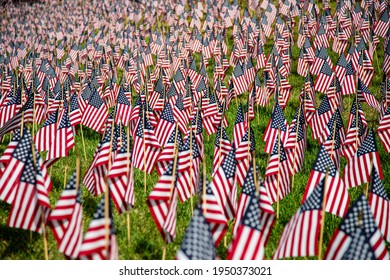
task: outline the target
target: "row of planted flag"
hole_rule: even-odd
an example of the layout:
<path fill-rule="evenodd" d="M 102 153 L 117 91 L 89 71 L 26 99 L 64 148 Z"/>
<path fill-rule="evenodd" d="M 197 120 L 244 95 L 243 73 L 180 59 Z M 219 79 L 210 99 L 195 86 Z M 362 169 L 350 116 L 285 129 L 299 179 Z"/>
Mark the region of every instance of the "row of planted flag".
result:
<path fill-rule="evenodd" d="M 118 213 L 130 211 L 135 202 L 133 168 L 149 173 L 156 171 L 160 178 L 147 198 L 148 207 L 165 243 L 171 243 L 176 237 L 176 201 L 184 202 L 196 195 L 202 196 L 176 258 L 215 258 L 215 248 L 227 232 L 229 220 L 234 220 L 233 238 L 227 257 L 233 259 L 261 259 L 278 212 L 272 207 L 290 193 L 293 175 L 302 169 L 308 125 L 320 146 L 298 211 L 286 226 L 273 257 L 278 258 L 318 255 L 325 212 L 344 218 L 327 248 L 324 258 L 368 258 L 389 259 L 384 240 L 389 241 L 388 224 L 389 203 L 382 183 L 383 174 L 376 142 L 377 133 L 387 153 L 390 149 L 388 96 L 390 92 L 389 6 L 383 1 L 357 2 L 339 1 L 333 16 L 327 0 L 322 3 L 322 11 L 315 2 L 286 0 L 275 4 L 271 1 L 250 1 L 248 9 L 241 10 L 237 2 L 221 1 L 187 1 L 139 4 L 127 1 L 93 1 L 91 6 L 72 3 L 49 3 L 8 7 L 0 35 L 1 94 L 0 101 L 0 138 L 11 132 L 12 137 L 0 160 L 0 199 L 12 205 L 8 226 L 41 232 L 50 224 L 61 252 L 70 258 L 116 258 L 118 254 L 109 201 L 113 201 Z M 53 210 L 48 199 L 52 185 L 47 169 L 74 148 L 76 128 L 82 136 L 83 125 L 102 134 L 91 164 L 81 179 L 76 171 Z M 255 117 L 255 105 L 267 107 L 274 101 L 271 118 L 263 134 L 265 152 L 270 155 L 263 181 L 256 172 L 254 132 L 250 123 Z M 82 235 L 80 180 L 93 196 L 104 195 L 86 234 Z M 300 104 L 290 125 L 283 114 L 293 91 L 287 77 L 296 73 L 306 78 L 299 97 Z M 375 73 L 372 61 L 379 51 L 380 37 L 384 38 L 383 78 L 380 103 L 369 90 Z M 203 132 L 216 135 L 212 167 L 212 181 L 207 184 L 200 174 L 205 157 Z M 247 106 L 238 105 L 231 143 L 226 132 L 228 122 L 225 113 L 231 106 L 231 102 L 247 92 Z M 377 132 L 369 129 L 362 107 L 363 101 L 380 114 Z M 348 189 L 371 181 L 371 188 L 351 206 Z M 346 131 L 342 122 L 343 96 L 354 94 Z M 296 70 L 292 66 L 294 43 L 300 50 Z M 341 155 L 348 159 L 342 179 L 339 174 Z M 334 66 L 327 51 L 332 42 L 332 52 L 340 55 Z M 325 94 L 317 109 L 316 103 L 317 91 Z M 298 37 L 296 43 L 293 32 L 298 15 Z M 272 39 L 273 45 L 268 56 L 263 51 Z M 210 80 L 206 71 L 212 67 L 214 71 Z M 27 126 L 28 122 L 33 124 L 33 136 Z M 46 159 L 40 159 L 40 153 L 45 151 Z M 52 11 L 53 18 L 44 11 Z M 229 53 L 229 42 L 234 43 Z"/>

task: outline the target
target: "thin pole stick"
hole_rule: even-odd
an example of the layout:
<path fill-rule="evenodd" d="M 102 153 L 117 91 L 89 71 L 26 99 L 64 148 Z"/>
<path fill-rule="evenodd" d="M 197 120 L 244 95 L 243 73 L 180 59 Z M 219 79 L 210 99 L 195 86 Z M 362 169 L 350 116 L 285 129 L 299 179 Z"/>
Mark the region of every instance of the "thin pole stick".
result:
<path fill-rule="evenodd" d="M 324 184 L 323 197 L 322 206 L 321 225 L 318 249 L 318 260 L 321 260 L 322 256 L 322 252 L 323 236 L 325 221 L 325 217 L 326 203 L 327 203 L 326 199 L 327 189 L 326 191 L 326 186 L 328 178 L 329 167 L 327 167 Z"/>
<path fill-rule="evenodd" d="M 84 159 L 87 160 L 86 150 L 85 146 L 85 142 L 83 134 L 82 124 L 80 122 L 79 126 L 80 124 L 80 129 L 82 140 L 83 149 L 84 153 Z"/>
<path fill-rule="evenodd" d="M 64 188 L 63 186 L 64 190 L 66 188 L 66 184 L 67 174 L 68 164 L 66 164 L 64 170 Z"/>
<path fill-rule="evenodd" d="M 77 155 L 76 162 L 76 190 L 77 192 L 80 184 L 80 182 L 79 184 L 80 178 L 80 157 L 81 156 Z"/>
<path fill-rule="evenodd" d="M 143 158 L 144 176 L 144 192 L 146 195 L 147 190 L 146 177 L 147 170 L 146 172 L 146 147 L 145 130 L 145 119 L 146 119 L 145 115 L 145 111 L 146 110 L 142 109 L 142 115 L 143 135 Z"/>
<path fill-rule="evenodd" d="M 370 178 L 371 179 L 367 182 L 365 190 L 365 195 L 367 198 L 368 200 L 369 196 L 368 198 L 369 194 L 369 188 L 370 184 L 369 186 L 371 180 L 372 180 L 371 176 L 372 176 L 373 165 L 373 161 L 370 155 Z"/>

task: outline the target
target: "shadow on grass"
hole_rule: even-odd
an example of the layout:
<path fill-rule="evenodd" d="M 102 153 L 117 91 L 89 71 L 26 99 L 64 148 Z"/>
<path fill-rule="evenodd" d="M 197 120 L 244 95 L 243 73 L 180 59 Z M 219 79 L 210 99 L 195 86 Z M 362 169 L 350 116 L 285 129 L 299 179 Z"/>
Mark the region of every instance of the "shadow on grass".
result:
<path fill-rule="evenodd" d="M 31 232 L 26 230 L 11 228 L 6 225 L 0 225 L 0 259 L 14 259 L 16 255 L 20 259 L 29 259 L 31 258 L 29 253 L 31 248 L 34 248 L 34 244 L 41 241 L 41 236 L 39 233 Z"/>

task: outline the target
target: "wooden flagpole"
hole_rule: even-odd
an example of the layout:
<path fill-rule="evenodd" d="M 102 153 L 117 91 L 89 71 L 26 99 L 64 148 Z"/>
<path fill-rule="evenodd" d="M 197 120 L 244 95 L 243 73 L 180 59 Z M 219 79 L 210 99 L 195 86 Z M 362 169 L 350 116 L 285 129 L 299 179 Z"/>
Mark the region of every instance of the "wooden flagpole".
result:
<path fill-rule="evenodd" d="M 372 179 L 373 162 L 373 160 L 371 156 L 370 157 L 370 172 L 369 170 L 370 177 L 369 181 L 366 184 L 365 191 L 365 195 L 368 200 L 369 198 L 369 192 L 370 182 Z"/>
<path fill-rule="evenodd" d="M 326 202 L 327 204 L 326 197 L 327 192 L 326 187 L 327 181 L 328 179 L 329 167 L 327 167 L 326 172 L 324 184 L 323 195 L 322 207 L 321 212 L 321 224 L 319 241 L 318 250 L 318 260 L 321 260 L 322 256 L 322 251 L 323 237 L 325 221 L 325 218 Z"/>

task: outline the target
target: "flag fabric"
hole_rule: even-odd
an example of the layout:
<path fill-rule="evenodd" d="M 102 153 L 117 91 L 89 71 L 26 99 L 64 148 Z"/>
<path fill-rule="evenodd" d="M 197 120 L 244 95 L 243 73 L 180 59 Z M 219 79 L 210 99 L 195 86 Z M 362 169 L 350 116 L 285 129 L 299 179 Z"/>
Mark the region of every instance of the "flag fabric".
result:
<path fill-rule="evenodd" d="M 165 147 L 169 137 L 173 131 L 175 126 L 175 121 L 170 103 L 166 102 L 157 125 L 155 134 L 157 139 L 161 146 L 161 147 Z"/>
<path fill-rule="evenodd" d="M 347 189 L 343 181 L 330 156 L 325 147 L 322 144 L 318 151 L 317 156 L 312 168 L 306 187 L 302 200 L 303 202 L 308 198 L 310 194 L 318 185 L 325 176 L 328 169 L 328 179 L 326 182 L 326 211 L 340 217 L 344 216 L 348 210 L 350 199 Z"/>
<path fill-rule="evenodd" d="M 105 197 L 103 196 L 99 203 L 95 212 L 93 218 L 88 227 L 88 229 L 83 239 L 81 247 L 79 252 L 78 259 L 101 260 L 118 260 L 118 255 L 116 237 L 114 226 L 114 223 L 112 215 L 111 206 L 109 202 L 108 213 L 107 218 L 105 215 Z"/>
<path fill-rule="evenodd" d="M 108 110 L 104 102 L 98 92 L 95 90 L 90 97 L 87 105 L 83 112 L 82 117 L 82 124 L 98 132 L 101 132 L 103 128 L 104 124 L 108 118 Z"/>
<path fill-rule="evenodd" d="M 389 256 L 383 237 L 375 221 L 366 197 L 362 193 L 348 211 L 341 222 L 338 229 L 334 233 L 327 247 L 327 250 L 323 259 L 330 260 L 337 260 L 341 259 L 345 256 L 353 242 L 356 242 L 353 237 L 362 235 L 368 240 L 364 243 L 369 244 L 373 251 L 375 259 L 388 260 Z M 368 247 L 364 246 L 359 249 L 362 250 Z M 351 254 L 356 252 L 349 250 Z M 363 231 L 356 233 L 359 229 Z"/>
<path fill-rule="evenodd" d="M 131 209 L 134 205 L 135 201 L 135 197 L 133 167 L 131 163 L 131 155 L 132 151 L 130 139 L 128 139 L 126 134 L 122 131 L 121 145 L 120 149 L 114 159 L 111 168 L 108 172 L 108 176 L 107 181 L 109 188 L 111 197 L 119 214 L 127 211 Z"/>
<path fill-rule="evenodd" d="M 69 258 L 74 259 L 78 256 L 82 243 L 83 225 L 82 212 L 81 191 L 81 187 L 77 187 L 76 178 L 76 171 L 74 171 L 68 183 L 63 191 L 54 208 L 51 212 L 48 218 L 48 223 L 51 228 L 58 245 L 58 250 Z"/>
<path fill-rule="evenodd" d="M 224 205 L 222 205 L 220 200 L 218 196 L 219 194 L 218 190 L 217 190 L 215 185 L 210 183 L 206 183 L 205 192 L 203 188 L 201 189 L 202 193 L 202 208 L 203 214 L 210 226 L 215 246 L 216 248 L 224 236 L 228 228 L 228 220 L 226 217 L 224 209 Z"/>
<path fill-rule="evenodd" d="M 210 226 L 204 216 L 200 207 L 196 207 L 194 210 L 194 213 L 184 235 L 183 240 L 179 249 L 176 254 L 176 260 L 212 260 L 216 259 L 216 250 L 214 246 L 214 242 L 211 231 Z"/>
<path fill-rule="evenodd" d="M 35 145 L 32 145 L 32 138 L 28 129 L 24 127 L 23 134 L 11 154 L 10 159 L 0 178 L 0 199 L 11 205 L 8 221 L 8 226 L 18 228 L 34 231 L 42 233 L 42 223 L 45 223 L 48 214 L 50 209 L 49 193 L 52 187 L 50 178 L 36 149 Z"/>
<path fill-rule="evenodd" d="M 176 183 L 175 185 L 177 173 L 174 166 L 174 160 L 172 160 L 164 174 L 161 176 L 150 194 L 147 199 L 147 203 L 151 214 L 154 221 L 162 237 L 164 242 L 168 244 L 174 240 L 176 236 L 176 218 L 177 196 L 178 190 L 177 192 Z"/>
<path fill-rule="evenodd" d="M 384 188 L 383 183 L 374 165 L 371 171 L 371 181 L 369 197 L 369 204 L 375 220 L 385 240 L 388 242 L 390 239 L 389 217 L 390 213 L 390 204 L 388 196 Z"/>
<path fill-rule="evenodd" d="M 224 212 L 227 219 L 233 219 L 234 217 L 237 205 L 236 197 L 237 193 L 237 188 L 235 182 L 235 169 L 236 165 L 235 154 L 235 149 L 232 148 L 229 152 L 222 164 L 216 171 L 213 177 L 212 184 L 215 190 L 214 195 L 215 194 L 219 204 L 222 208 Z"/>
<path fill-rule="evenodd" d="M 324 221 L 322 213 L 325 184 L 324 179 L 322 179 L 317 187 L 313 191 L 304 203 L 300 207 L 285 227 L 282 234 L 277 248 L 273 256 L 273 259 L 278 259 L 292 257 L 301 257 L 318 255 L 318 241 L 321 225 Z"/>
<path fill-rule="evenodd" d="M 370 174 L 371 168 L 370 170 L 371 163 L 377 170 L 380 178 L 383 180 L 383 173 L 378 150 L 377 147 L 375 133 L 371 130 L 355 154 L 353 158 L 350 159 L 345 167 L 344 176 L 344 183 L 347 188 L 351 188 L 369 182 Z"/>
<path fill-rule="evenodd" d="M 342 155 L 348 159 L 352 158 L 366 137 L 368 132 L 368 125 L 363 111 L 359 100 L 354 100 L 354 101 L 351 107 L 348 123 L 347 133 L 343 144 Z"/>
<path fill-rule="evenodd" d="M 61 157 L 67 157 L 69 152 L 75 145 L 75 139 L 73 130 L 67 110 L 62 110 L 62 112 L 60 115 L 61 119 L 56 129 L 54 136 L 51 140 L 49 150 L 44 164 L 48 167 Z"/>
<path fill-rule="evenodd" d="M 288 137 L 288 124 L 286 120 L 281 107 L 276 103 L 273 110 L 271 118 L 264 132 L 263 136 L 263 140 L 266 141 L 264 151 L 270 154 L 273 150 L 276 141 L 278 136 L 278 131 L 280 131 L 280 138 L 282 145 L 286 144 Z"/>
<path fill-rule="evenodd" d="M 379 126 L 376 131 L 378 136 L 381 141 L 382 145 L 387 153 L 389 153 L 390 151 L 390 106 L 388 106 L 384 113 L 383 117 L 381 118 L 379 122 Z"/>
<path fill-rule="evenodd" d="M 134 139 L 134 145 L 133 150 L 138 152 L 136 153 L 132 153 L 132 162 L 134 167 L 140 170 L 143 170 L 150 175 L 154 168 L 159 155 L 160 155 L 160 145 L 155 135 L 155 132 L 149 121 L 146 116 L 140 118 L 135 134 Z"/>
<path fill-rule="evenodd" d="M 274 144 L 273 149 L 268 161 L 267 166 L 264 177 L 264 184 L 268 194 L 270 198 L 271 203 L 273 203 L 283 199 L 291 191 L 290 180 L 291 171 L 290 167 L 291 161 L 290 153 L 285 151 L 280 135 L 277 135 Z"/>
<path fill-rule="evenodd" d="M 117 150 L 117 146 L 118 130 L 113 128 L 109 127 L 106 132 L 103 138 L 99 143 L 95 151 L 94 155 L 93 160 L 85 174 L 82 181 L 91 194 L 98 196 L 106 191 L 106 177 L 109 171 L 109 162 L 111 162 L 115 159 L 115 155 Z M 114 123 L 114 127 L 117 127 Z"/>

